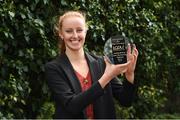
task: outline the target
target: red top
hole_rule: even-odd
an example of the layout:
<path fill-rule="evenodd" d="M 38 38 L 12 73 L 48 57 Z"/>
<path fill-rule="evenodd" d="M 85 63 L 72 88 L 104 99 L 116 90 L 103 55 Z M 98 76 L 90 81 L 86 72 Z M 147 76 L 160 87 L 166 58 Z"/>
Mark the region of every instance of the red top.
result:
<path fill-rule="evenodd" d="M 86 91 L 87 89 L 91 87 L 92 83 L 91 75 L 89 71 L 86 77 L 84 77 L 80 74 L 77 72 L 76 71 L 76 76 L 77 76 L 79 80 L 81 85 L 82 91 Z M 93 109 L 93 105 L 91 103 L 88 107 L 87 105 L 86 112 L 88 120 L 89 119 L 93 119 L 94 117 Z"/>

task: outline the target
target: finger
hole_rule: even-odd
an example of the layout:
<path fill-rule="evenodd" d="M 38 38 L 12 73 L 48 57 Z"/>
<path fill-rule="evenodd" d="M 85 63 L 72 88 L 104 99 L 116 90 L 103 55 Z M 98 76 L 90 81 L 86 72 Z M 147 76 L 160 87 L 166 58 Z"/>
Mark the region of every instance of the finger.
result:
<path fill-rule="evenodd" d="M 135 54 L 133 54 L 133 59 L 134 57 L 133 64 L 136 65 L 138 56 L 138 52 L 135 52 Z"/>
<path fill-rule="evenodd" d="M 131 61 L 130 60 L 125 63 L 123 64 L 118 64 L 115 66 L 120 67 L 125 67 L 130 64 Z"/>
<path fill-rule="evenodd" d="M 135 44 L 131 45 L 133 46 L 132 54 L 134 54 L 134 50 L 136 49 L 136 45 Z"/>
<path fill-rule="evenodd" d="M 134 56 L 134 62 L 136 65 L 138 55 L 136 54 L 132 55 Z"/>
<path fill-rule="evenodd" d="M 137 60 L 138 56 L 138 54 L 139 54 L 137 49 L 135 47 L 133 54 L 134 59 Z"/>
<path fill-rule="evenodd" d="M 134 56 L 132 55 L 134 54 L 130 54 L 128 57 L 127 61 L 128 59 L 128 61 L 132 61 Z"/>
<path fill-rule="evenodd" d="M 105 63 L 107 64 L 111 64 L 111 62 L 109 58 L 105 55 L 104 58 Z"/>
<path fill-rule="evenodd" d="M 134 52 L 136 55 L 137 57 L 139 53 L 137 49 L 135 48 Z"/>
<path fill-rule="evenodd" d="M 135 61 L 133 60 L 137 59 L 138 53 L 137 49 L 135 47 L 132 52 L 131 59 L 131 61 Z"/>
<path fill-rule="evenodd" d="M 131 48 L 130 44 L 128 44 L 127 53 L 127 54 L 131 54 Z"/>
<path fill-rule="evenodd" d="M 137 49 L 134 43 L 133 45 L 133 52 L 132 50 L 133 57 L 135 55 L 137 59 L 138 54 L 139 54 Z"/>
<path fill-rule="evenodd" d="M 136 46 L 137 45 L 133 44 L 133 48 L 136 48 Z"/>
<path fill-rule="evenodd" d="M 131 51 L 131 47 L 129 43 L 127 49 L 127 60 L 130 60 Z"/>

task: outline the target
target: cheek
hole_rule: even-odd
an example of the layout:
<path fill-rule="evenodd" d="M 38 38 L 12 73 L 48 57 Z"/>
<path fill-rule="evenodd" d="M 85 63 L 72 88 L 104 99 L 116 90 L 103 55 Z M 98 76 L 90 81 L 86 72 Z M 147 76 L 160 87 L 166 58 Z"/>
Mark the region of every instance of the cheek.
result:
<path fill-rule="evenodd" d="M 68 39 L 72 36 L 71 35 L 65 34 L 64 37 L 64 39 Z"/>
<path fill-rule="evenodd" d="M 87 37 L 86 36 L 86 33 L 82 33 L 81 36 L 83 38 Z"/>

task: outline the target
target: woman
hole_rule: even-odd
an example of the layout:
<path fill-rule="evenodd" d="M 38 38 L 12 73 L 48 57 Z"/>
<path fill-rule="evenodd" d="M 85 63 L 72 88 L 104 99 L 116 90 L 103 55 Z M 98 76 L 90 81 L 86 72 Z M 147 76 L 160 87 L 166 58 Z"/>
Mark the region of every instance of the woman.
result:
<path fill-rule="evenodd" d="M 131 54 L 131 48 L 132 47 L 128 46 L 127 57 L 128 55 L 128 62 L 124 64 L 114 65 L 110 63 L 107 58 L 103 58 L 93 55 L 89 53 L 85 52 L 83 48 L 87 31 L 87 27 L 85 17 L 80 12 L 76 11 L 69 11 L 63 14 L 59 19 L 58 32 L 61 42 L 61 54 L 54 60 L 50 62 L 45 65 L 46 76 L 48 83 L 48 85 L 52 93 L 53 97 L 55 101 L 55 109 L 56 109 L 54 118 L 86 118 L 90 119 L 97 118 L 116 118 L 113 97 L 117 99 L 122 105 L 126 106 L 130 106 L 133 98 L 135 88 L 134 83 L 134 72 L 138 55 L 138 50 L 134 47 Z M 123 85 L 119 83 L 117 79 L 115 79 L 116 76 L 124 73 L 127 80 L 124 81 Z"/>

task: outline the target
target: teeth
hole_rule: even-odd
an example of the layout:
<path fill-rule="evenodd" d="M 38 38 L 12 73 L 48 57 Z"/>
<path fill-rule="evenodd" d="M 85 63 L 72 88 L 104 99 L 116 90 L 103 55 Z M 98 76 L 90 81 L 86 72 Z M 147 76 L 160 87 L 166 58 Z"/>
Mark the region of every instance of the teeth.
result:
<path fill-rule="evenodd" d="M 74 43 L 78 43 L 80 41 L 78 40 L 74 40 L 70 42 Z"/>

